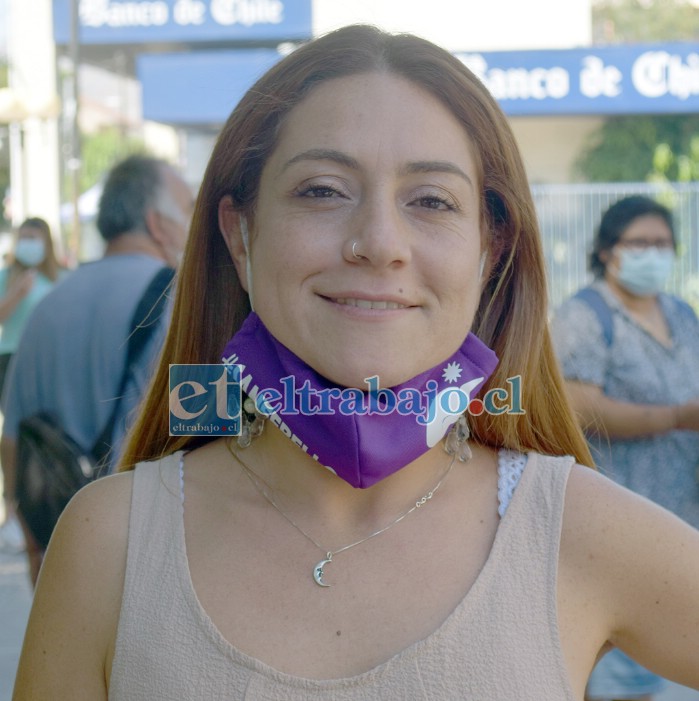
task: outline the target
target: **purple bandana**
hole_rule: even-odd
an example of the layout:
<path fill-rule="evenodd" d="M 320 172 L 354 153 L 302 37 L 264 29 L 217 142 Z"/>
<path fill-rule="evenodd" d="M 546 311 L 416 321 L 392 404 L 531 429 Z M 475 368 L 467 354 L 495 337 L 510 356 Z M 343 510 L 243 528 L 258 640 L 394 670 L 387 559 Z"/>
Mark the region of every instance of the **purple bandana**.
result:
<path fill-rule="evenodd" d="M 460 348 L 444 362 L 400 385 L 381 389 L 376 376 L 365 379 L 366 389 L 340 387 L 321 376 L 272 336 L 254 311 L 224 348 L 223 363 L 241 365 L 241 389 L 256 402 L 258 408 L 295 443 L 315 459 L 354 487 L 367 488 L 382 480 L 419 457 L 441 440 L 497 366 L 498 360 L 495 354 L 470 332 Z"/>

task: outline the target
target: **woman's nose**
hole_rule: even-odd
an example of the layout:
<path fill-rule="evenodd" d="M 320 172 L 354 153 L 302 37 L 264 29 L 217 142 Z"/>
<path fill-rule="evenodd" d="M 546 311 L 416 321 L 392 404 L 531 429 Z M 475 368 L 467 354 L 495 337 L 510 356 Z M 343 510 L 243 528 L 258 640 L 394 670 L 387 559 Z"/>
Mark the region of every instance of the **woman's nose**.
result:
<path fill-rule="evenodd" d="M 395 202 L 374 198 L 362 206 L 357 214 L 355 224 L 351 228 L 351 235 L 345 243 L 343 251 L 346 259 L 350 262 L 381 267 L 393 267 L 400 266 L 410 261 L 412 253 L 412 245 L 411 236 L 406 222 Z"/>

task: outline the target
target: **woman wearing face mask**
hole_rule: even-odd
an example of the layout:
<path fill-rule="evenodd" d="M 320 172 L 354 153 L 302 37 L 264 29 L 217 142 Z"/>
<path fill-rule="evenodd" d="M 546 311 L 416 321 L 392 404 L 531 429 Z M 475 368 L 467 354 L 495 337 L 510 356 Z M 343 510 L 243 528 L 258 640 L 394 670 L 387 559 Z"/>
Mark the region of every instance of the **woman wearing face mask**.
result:
<path fill-rule="evenodd" d="M 568 405 L 547 329 L 544 262 L 526 174 L 506 119 L 481 81 L 451 54 L 416 36 L 386 34 L 370 27 L 346 27 L 295 49 L 251 86 L 223 128 L 202 181 L 175 297 L 171 326 L 155 376 L 124 456 L 122 473 L 97 480 L 77 494 L 61 517 L 42 566 L 18 671 L 14 699 L 175 700 L 383 701 L 390 699 L 477 699 L 481 701 L 580 701 L 597 654 L 612 640 L 680 682 L 699 688 L 699 623 L 685 612 L 699 600 L 699 532 L 583 465 L 592 459 Z M 224 362 L 242 369 L 244 420 L 240 438 L 219 429 L 227 408 Z M 171 377 L 216 362 L 206 385 Z M 605 539 L 621 512 L 624 526 Z M 194 429 L 174 436 L 184 420 Z"/>
<path fill-rule="evenodd" d="M 49 225 L 42 218 L 27 218 L 18 229 L 10 264 L 0 271 L 0 394 L 9 363 L 18 345 L 23 327 L 34 307 L 52 287 L 58 275 L 58 269 Z M 6 500 L 5 509 L 6 519 L 0 530 L 0 547 L 10 550 L 17 550 L 23 547 L 21 532 L 13 514 L 11 506 Z"/>
<path fill-rule="evenodd" d="M 596 464 L 603 472 L 630 489 L 664 506 L 695 527 L 699 527 L 699 487 L 697 483 L 699 463 L 699 323 L 689 304 L 662 291 L 672 271 L 676 253 L 676 240 L 671 213 L 665 207 L 646 197 L 634 196 L 619 200 L 604 213 L 592 248 L 591 268 L 597 279 L 562 305 L 553 321 L 553 336 L 573 405 L 586 431 Z M 663 681 L 616 650 L 605 657 L 593 672 L 588 690 L 589 699 L 648 699 L 663 687 Z"/>

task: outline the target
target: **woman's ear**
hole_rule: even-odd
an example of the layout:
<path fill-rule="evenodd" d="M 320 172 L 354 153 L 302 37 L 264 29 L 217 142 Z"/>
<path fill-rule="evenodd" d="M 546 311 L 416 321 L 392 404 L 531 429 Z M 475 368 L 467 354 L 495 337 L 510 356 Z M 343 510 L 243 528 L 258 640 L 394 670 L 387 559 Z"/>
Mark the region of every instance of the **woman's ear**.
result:
<path fill-rule="evenodd" d="M 236 269 L 241 285 L 249 293 L 249 283 L 247 275 L 247 269 L 248 253 L 241 229 L 241 218 L 245 216 L 235 207 L 231 196 L 225 196 L 220 200 L 218 208 L 218 221 L 220 230 Z"/>

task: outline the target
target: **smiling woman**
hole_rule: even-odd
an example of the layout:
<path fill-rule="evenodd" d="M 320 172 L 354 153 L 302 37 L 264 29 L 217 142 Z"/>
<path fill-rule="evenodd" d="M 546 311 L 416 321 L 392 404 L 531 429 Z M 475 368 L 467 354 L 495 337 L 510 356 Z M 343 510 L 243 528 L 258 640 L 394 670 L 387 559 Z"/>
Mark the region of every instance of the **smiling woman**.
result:
<path fill-rule="evenodd" d="M 699 599 L 699 533 L 589 469 L 590 455 L 564 394 L 546 327 L 546 284 L 536 219 L 523 166 L 505 118 L 483 85 L 453 56 L 423 39 L 354 25 L 301 46 L 262 77 L 238 104 L 219 137 L 202 184 L 180 275 L 169 338 L 119 473 L 82 490 L 63 515 L 44 564 L 18 675 L 16 698 L 99 699 L 315 699 L 458 698 L 581 701 L 588 676 L 600 651 L 616 644 L 667 676 L 699 687 L 699 624 L 685 613 Z M 239 438 L 169 436 L 168 373 L 170 365 L 221 363 L 240 371 L 243 427 Z M 508 412 L 494 405 L 516 381 L 518 397 Z M 300 405 L 270 399 L 282 400 L 291 386 L 299 391 Z M 412 409 L 427 396 L 425 416 Z M 481 391 L 480 411 L 468 411 Z"/>
<path fill-rule="evenodd" d="M 220 218 L 223 233 L 245 288 L 254 287 L 255 310 L 273 336 L 322 375 L 342 386 L 362 386 L 365 378 L 378 373 L 384 386 L 394 386 L 436 365 L 459 348 L 471 324 L 480 295 L 479 262 L 482 256 L 480 197 L 472 183 L 479 181 L 468 137 L 454 116 L 422 89 L 405 80 L 376 73 L 340 78 L 320 85 L 288 115 L 281 129 L 279 141 L 262 171 L 259 196 L 251 222 L 248 252 L 242 245 L 239 228 L 240 214 L 231 196 L 221 199 Z M 252 279 L 248 281 L 244 259 L 250 255 Z"/>

